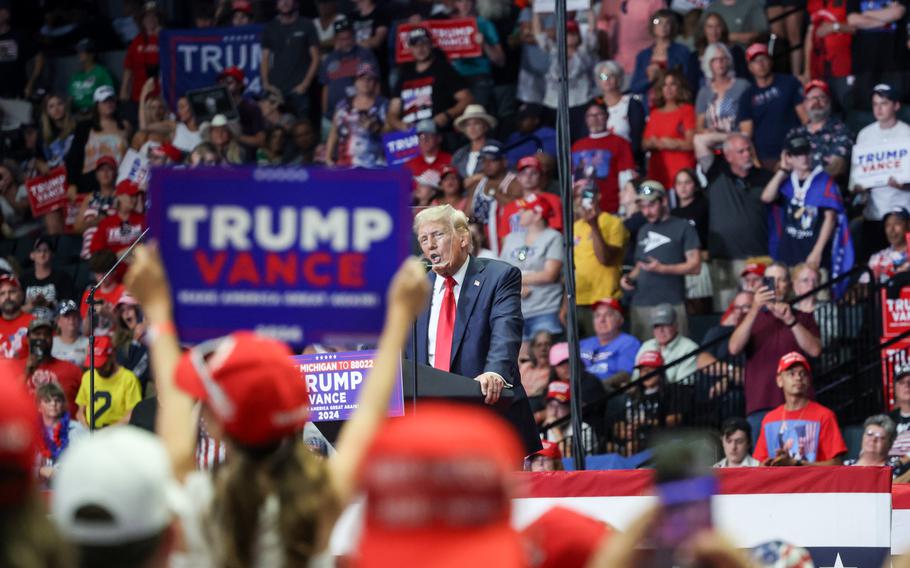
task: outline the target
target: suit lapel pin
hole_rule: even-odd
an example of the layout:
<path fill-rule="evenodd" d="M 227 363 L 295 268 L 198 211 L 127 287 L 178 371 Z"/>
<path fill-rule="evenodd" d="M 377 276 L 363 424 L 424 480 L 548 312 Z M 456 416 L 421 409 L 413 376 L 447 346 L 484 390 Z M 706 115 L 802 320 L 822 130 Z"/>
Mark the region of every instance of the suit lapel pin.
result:
<path fill-rule="evenodd" d="M 473 283 L 473 285 L 479 287 L 480 285 L 480 284 L 479 280 L 475 280 Z"/>

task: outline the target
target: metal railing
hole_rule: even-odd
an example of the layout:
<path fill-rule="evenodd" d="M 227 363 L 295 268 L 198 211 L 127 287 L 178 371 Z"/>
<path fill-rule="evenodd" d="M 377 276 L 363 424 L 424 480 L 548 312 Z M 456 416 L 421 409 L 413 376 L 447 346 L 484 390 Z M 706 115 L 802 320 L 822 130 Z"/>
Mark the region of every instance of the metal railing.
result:
<path fill-rule="evenodd" d="M 728 341 L 734 327 L 730 331 L 660 368 L 640 376 L 616 389 L 595 406 L 584 405 L 582 416 L 591 429 L 585 432 L 584 447 L 587 453 L 616 453 L 627 456 L 645 450 L 649 436 L 660 428 L 678 426 L 717 429 L 726 418 L 745 415 L 744 387 L 746 357 L 742 354 L 702 364 L 696 372 L 672 382 L 665 382 L 666 371 L 710 351 L 722 342 Z M 871 274 L 866 266 L 857 268 L 790 301 L 791 306 L 805 306 L 804 302 L 829 295 L 833 286 L 845 280 L 854 284 L 843 297 L 835 302 L 818 301 L 812 311 L 819 328 L 822 354 L 811 362 L 817 401 L 835 411 L 843 423 L 854 423 L 883 410 L 885 397 L 883 390 L 880 336 L 880 310 L 879 287 L 871 277 L 871 284 L 855 285 L 863 273 Z M 544 432 L 552 428 L 565 428 L 566 418 L 541 427 Z"/>

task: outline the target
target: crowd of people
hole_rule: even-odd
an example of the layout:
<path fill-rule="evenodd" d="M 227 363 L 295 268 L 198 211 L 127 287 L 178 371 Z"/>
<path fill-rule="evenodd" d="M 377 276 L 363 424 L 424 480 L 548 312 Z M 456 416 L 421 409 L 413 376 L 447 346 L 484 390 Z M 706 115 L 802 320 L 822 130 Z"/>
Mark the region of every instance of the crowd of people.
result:
<path fill-rule="evenodd" d="M 560 84 L 554 13 L 537 11 L 532 0 L 357 0 L 195 1 L 182 8 L 132 0 L 114 15 L 87 1 L 80 11 L 56 6 L 39 18 L 23 2 L 0 0 L 0 245 L 9 255 L 0 262 L 0 373 L 25 376 L 39 457 L 28 465 L 31 482 L 50 488 L 68 447 L 92 429 L 110 430 L 108 445 L 148 443 L 109 426 L 131 423 L 155 431 L 156 418 L 167 456 L 152 448 L 131 467 L 155 469 L 170 459 L 179 481 L 193 490 L 189 555 L 243 565 L 251 558 L 318 559 L 337 509 L 347 502 L 383 407 L 365 407 L 326 466 L 286 441 L 303 423 L 246 440 L 253 430 L 232 423 L 210 381 L 192 375 L 194 351 L 180 359 L 176 341 L 168 302 L 136 273 L 167 287 L 151 252 L 112 271 L 120 254 L 145 230 L 151 167 L 311 166 L 376 168 L 395 165 L 385 151 L 384 134 L 411 133 L 418 139 L 415 155 L 400 165 L 412 175 L 414 211 L 445 204 L 469 218 L 472 255 L 511 264 L 521 272 L 522 345 L 517 364 L 545 448 L 523 460 L 532 471 L 560 470 L 572 451 L 570 353 L 578 348 L 583 368 L 579 393 L 586 407 L 602 406 L 595 419 L 582 421 L 583 451 L 637 453 L 655 430 L 685 424 L 703 401 L 742 403 L 743 415 L 718 415 L 721 466 L 844 464 L 891 466 L 896 479 L 906 480 L 910 462 L 910 364 L 895 367 L 893 407 L 864 421 L 859 456 L 849 460 L 837 415 L 814 400 L 813 364 L 825 349 L 817 305 L 836 300 L 855 279 L 830 285 L 856 267 L 869 266 L 856 285 L 881 285 L 909 270 L 910 179 L 891 178 L 871 187 L 850 160 L 854 146 L 910 147 L 910 127 L 901 117 L 910 93 L 910 42 L 905 0 L 842 3 L 817 0 L 789 11 L 749 0 L 594 1 L 589 10 L 570 12 L 566 30 L 571 172 L 556 167 L 557 92 Z M 159 36 L 164 28 L 263 25 L 258 82 L 233 66 L 217 74 L 237 116 L 217 114 L 200 121 L 186 96 L 169 107 L 160 84 Z M 403 347 L 400 333 L 417 314 L 418 280 L 404 268 L 393 290 L 381 358 Z M 478 56 L 454 59 L 436 45 L 427 21 L 467 17 L 476 21 Z M 83 554 L 102 563 L 112 552 L 84 526 L 96 512 L 79 510 L 78 500 L 60 505 Z M 35 215 L 26 182 L 65 170 L 66 202 L 59 208 Z M 257 548 L 248 529 L 258 507 L 268 507 L 284 547 Z M 224 438 L 268 453 L 239 453 L 222 482 L 194 474 L 225 460 Z M 574 262 L 578 345 L 566 344 L 568 300 L 562 275 L 565 262 Z M 317 499 L 280 503 L 274 496 L 301 478 L 327 490 Z M 79 67 L 62 93 L 51 90 L 54 58 L 77 55 Z M 234 348 L 252 358 L 284 355 L 280 348 L 240 334 Z M 227 495 L 267 461 L 254 501 L 237 503 Z M 742 373 L 691 383 L 693 373 L 742 357 Z M 297 410 L 305 393 L 285 391 L 278 372 L 265 374 L 287 413 Z M 168 524 L 131 554 L 168 549 Z M 100 54 L 125 49 L 123 69 L 105 69 Z M 694 319 L 723 314 L 704 337 L 695 335 Z M 572 209 L 573 241 L 566 246 L 563 208 Z M 229 378 L 211 370 L 218 391 L 232 396 Z M 191 398 L 205 402 L 202 417 L 192 413 Z M 395 60 L 399 40 L 412 60 Z M 288 543 L 303 530 L 306 549 Z M 387 459 L 397 450 L 390 432 Z M 87 287 L 98 283 L 92 305 Z"/>

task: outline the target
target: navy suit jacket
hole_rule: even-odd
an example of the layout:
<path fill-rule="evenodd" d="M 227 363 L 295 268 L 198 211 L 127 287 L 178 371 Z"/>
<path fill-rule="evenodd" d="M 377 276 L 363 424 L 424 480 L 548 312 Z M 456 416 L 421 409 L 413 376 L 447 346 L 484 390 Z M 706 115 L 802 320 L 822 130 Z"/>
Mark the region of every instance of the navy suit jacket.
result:
<path fill-rule="evenodd" d="M 521 383 L 517 361 L 522 336 L 523 322 L 520 297 L 521 283 L 521 272 L 512 265 L 497 260 L 481 259 L 471 256 L 458 297 L 449 372 L 471 378 L 486 372 L 497 372 L 508 383 L 513 385 L 514 398 L 512 406 L 504 412 L 504 417 L 515 426 L 526 447 L 534 451 L 540 448 L 539 438 L 527 398 Z M 417 319 L 417 335 L 416 358 L 418 363 L 428 365 L 427 337 L 431 305 Z M 414 358 L 414 345 L 411 339 L 407 351 L 408 358 Z M 437 276 L 431 271 L 428 276 L 432 288 Z"/>

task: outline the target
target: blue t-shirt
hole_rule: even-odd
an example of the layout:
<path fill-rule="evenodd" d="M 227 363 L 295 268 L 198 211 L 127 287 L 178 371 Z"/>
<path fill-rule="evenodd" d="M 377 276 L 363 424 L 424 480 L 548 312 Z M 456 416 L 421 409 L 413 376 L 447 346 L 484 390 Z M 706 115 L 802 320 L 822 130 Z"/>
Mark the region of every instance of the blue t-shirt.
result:
<path fill-rule="evenodd" d="M 759 159 L 779 158 L 788 131 L 801 124 L 794 108 L 803 101 L 802 89 L 799 80 L 792 75 L 776 74 L 770 87 L 761 88 L 753 84 L 744 95 L 743 118 L 753 120 L 753 139 Z"/>
<path fill-rule="evenodd" d="M 466 77 L 471 76 L 482 75 L 491 73 L 491 64 L 488 58 L 483 54 L 478 57 L 456 59 L 452 60 L 452 65 L 459 74 Z M 491 45 L 495 45 L 499 43 L 499 35 L 494 25 L 488 20 L 478 16 L 476 19 L 479 32 L 483 37 L 486 44 Z"/>
<path fill-rule="evenodd" d="M 621 332 L 618 337 L 606 345 L 601 345 L 596 335 L 579 341 L 580 357 L 588 372 L 595 375 L 601 379 L 606 379 L 618 372 L 632 372 L 635 364 L 635 357 L 641 345 L 640 341 L 631 335 Z"/>

